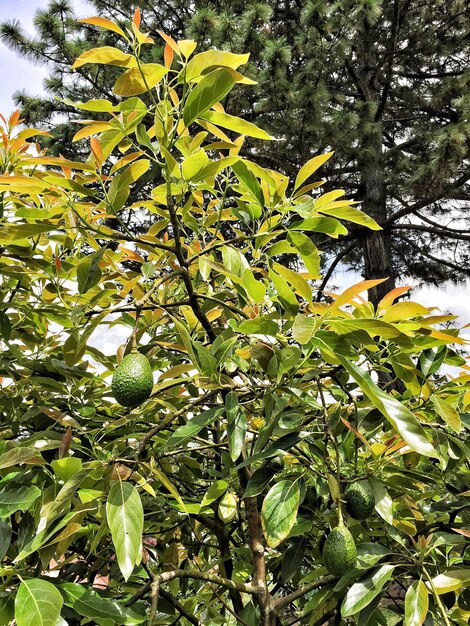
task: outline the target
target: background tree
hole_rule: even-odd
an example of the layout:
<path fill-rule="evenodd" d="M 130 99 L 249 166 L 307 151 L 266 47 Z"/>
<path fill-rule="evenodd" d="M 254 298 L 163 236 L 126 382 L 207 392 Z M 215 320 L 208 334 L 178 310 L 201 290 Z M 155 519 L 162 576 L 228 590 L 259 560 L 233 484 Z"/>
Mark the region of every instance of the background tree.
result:
<path fill-rule="evenodd" d="M 118 66 L 114 100 L 76 103 L 85 116 L 98 107 L 105 120 L 83 122 L 81 132 L 91 146 L 85 160 L 72 160 L 30 150 L 40 131 L 18 128 L 19 112 L 2 119 L 0 192 L 3 200 L 0 233 L 1 433 L 0 450 L 0 615 L 4 623 L 35 624 L 171 624 L 275 625 L 353 623 L 422 625 L 428 617 L 446 625 L 468 623 L 468 415 L 470 384 L 465 363 L 450 346 L 464 343 L 456 330 L 446 332 L 439 326 L 450 319 L 414 302 L 394 302 L 407 288 L 391 291 L 376 308 L 359 295 L 379 281 L 364 281 L 320 304 L 311 282 L 319 275 L 320 254 L 303 230 L 306 219 L 312 232 L 338 234 L 349 219 L 375 230 L 376 222 L 336 194 L 317 195 L 313 176 L 329 154 L 310 158 L 292 180 L 247 158 L 244 145 L 270 136 L 251 123 L 223 112 L 219 101 L 247 81 L 239 71 L 247 56 L 220 51 L 198 54 L 191 40 L 174 41 L 165 34 L 164 65 L 144 62 L 140 52 L 154 43 L 141 28 L 138 11 L 127 31 L 104 19 L 92 22 L 121 36 L 122 48 L 102 47 L 85 52 L 73 63 L 78 70 L 87 64 Z M 118 406 L 112 392 L 126 405 L 139 382 L 131 368 L 123 380 L 128 357 L 153 367 L 156 384 L 137 408 Z M 120 325 L 123 342 L 115 355 L 106 355 L 96 345 L 95 333 Z M 157 181 L 144 200 L 132 203 L 131 190 L 150 169 L 160 170 L 163 183 Z M 389 366 L 406 386 L 403 396 L 380 389 L 373 378 Z M 150 227 L 138 235 L 127 229 L 120 215 L 139 210 L 155 216 Z M 307 269 L 297 273 L 278 262 L 288 252 Z M 442 363 L 465 366 L 454 379 L 438 373 Z M 109 214 L 122 226 L 120 231 L 106 225 Z M 339 541 L 330 538 L 347 538 L 347 555 Z"/>
<path fill-rule="evenodd" d="M 369 295 L 375 303 L 395 284 L 396 277 L 406 275 L 437 284 L 447 279 L 464 280 L 469 274 L 468 234 L 463 226 L 468 214 L 468 149 L 469 127 L 468 90 L 470 59 L 467 26 L 470 16 L 466 0 L 452 2 L 423 0 L 344 0 L 338 3 L 309 2 L 218 2 L 182 2 L 140 3 L 146 10 L 146 26 L 152 34 L 161 27 L 180 37 L 187 32 L 206 47 L 223 44 L 234 51 L 251 50 L 253 59 L 247 73 L 259 81 L 259 88 L 248 94 L 239 91 L 227 103 L 227 111 L 243 111 L 247 119 L 258 120 L 281 141 L 261 155 L 264 165 L 281 169 L 291 175 L 311 153 L 330 147 L 336 151 L 335 165 L 327 170 L 333 186 L 340 180 L 351 197 L 361 200 L 364 210 L 383 226 L 383 230 L 371 233 L 359 226 L 333 243 L 326 238 L 322 243 L 325 249 L 326 280 L 339 262 L 362 272 L 366 278 L 388 277 L 388 281 L 374 288 Z M 96 30 L 75 24 L 69 1 L 52 1 L 48 11 L 40 12 L 36 21 L 38 39 L 33 41 L 21 33 L 18 24 L 3 24 L 3 40 L 23 54 L 51 65 L 51 76 L 46 86 L 51 94 L 76 99 L 111 91 L 108 71 L 82 70 L 83 81 L 70 85 L 67 62 L 84 47 L 96 44 Z M 19 94 L 16 99 L 30 123 L 46 123 L 57 109 L 69 113 L 68 106 Z M 100 14 L 123 20 L 131 2 L 96 0 L 92 3 Z M 64 125 L 54 143 L 57 151 L 67 154 L 70 149 L 71 129 Z"/>

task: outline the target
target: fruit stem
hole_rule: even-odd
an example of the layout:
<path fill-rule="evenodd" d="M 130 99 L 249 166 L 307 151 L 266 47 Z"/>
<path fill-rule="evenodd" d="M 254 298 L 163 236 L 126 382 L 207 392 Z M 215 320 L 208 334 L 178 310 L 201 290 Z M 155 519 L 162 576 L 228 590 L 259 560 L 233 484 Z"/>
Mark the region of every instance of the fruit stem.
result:
<path fill-rule="evenodd" d="M 323 407 L 325 428 L 325 433 L 333 445 L 335 451 L 336 463 L 336 476 L 338 491 L 338 496 L 335 498 L 338 510 L 338 526 L 344 526 L 344 522 L 342 513 L 341 492 L 341 479 L 340 456 L 339 449 L 337 441 L 332 432 L 330 426 L 329 416 L 321 382 L 318 378 L 317 380 L 317 384 L 321 401 Z"/>
<path fill-rule="evenodd" d="M 431 590 L 433 596 L 437 606 L 443 618 L 444 622 L 446 626 L 452 626 L 447 616 L 447 612 L 436 590 L 432 581 L 432 578 L 428 570 L 423 566 L 422 570 L 429 583 Z"/>
<path fill-rule="evenodd" d="M 134 327 L 130 338 L 131 342 L 131 352 L 137 352 L 137 333 L 139 320 L 141 311 L 141 307 L 137 307 L 136 310 Z"/>

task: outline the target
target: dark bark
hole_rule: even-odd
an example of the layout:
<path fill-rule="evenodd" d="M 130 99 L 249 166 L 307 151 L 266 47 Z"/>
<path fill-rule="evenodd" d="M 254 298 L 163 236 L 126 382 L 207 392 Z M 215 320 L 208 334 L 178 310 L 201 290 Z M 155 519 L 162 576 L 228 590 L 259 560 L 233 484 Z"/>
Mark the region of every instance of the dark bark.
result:
<path fill-rule="evenodd" d="M 363 35 L 357 49 L 360 70 L 357 76 L 357 85 L 364 102 L 363 111 L 361 149 L 359 153 L 358 163 L 361 181 L 358 195 L 362 203 L 362 210 L 376 221 L 379 225 L 384 224 L 387 219 L 385 168 L 383 149 L 383 134 L 382 115 L 385 107 L 384 94 L 388 86 L 379 83 L 380 61 L 377 57 L 374 28 L 364 17 L 363 26 Z M 387 230 L 373 231 L 365 229 L 361 237 L 364 262 L 364 278 L 368 280 L 385 278 L 386 281 L 369 290 L 369 299 L 375 306 L 386 293 L 395 287 L 395 278 L 392 261 L 391 238 Z"/>

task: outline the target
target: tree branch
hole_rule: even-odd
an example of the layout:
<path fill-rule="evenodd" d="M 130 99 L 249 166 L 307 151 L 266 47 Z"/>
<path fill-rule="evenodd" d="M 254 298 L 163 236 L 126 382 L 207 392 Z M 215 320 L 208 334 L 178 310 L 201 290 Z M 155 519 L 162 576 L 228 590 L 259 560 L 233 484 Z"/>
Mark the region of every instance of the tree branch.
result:
<path fill-rule="evenodd" d="M 205 581 L 216 584 L 230 590 L 231 589 L 244 593 L 255 595 L 257 592 L 256 588 L 251 584 L 247 584 L 230 580 L 208 572 L 184 570 L 175 570 L 164 572 L 158 575 L 157 578 L 160 584 L 166 583 L 178 578 L 186 578 Z"/>
<path fill-rule="evenodd" d="M 335 269 L 341 260 L 351 252 L 356 246 L 356 242 L 354 242 L 338 254 L 333 261 L 330 266 L 324 277 L 322 282 L 318 289 L 316 300 L 319 302 L 323 296 L 323 292 L 325 288 Z"/>
<path fill-rule="evenodd" d="M 298 599 L 302 597 L 311 591 L 329 583 L 336 579 L 333 575 L 326 575 L 315 580 L 307 584 L 288 595 L 283 597 L 275 598 L 274 603 L 276 610 L 279 610 Z"/>
<path fill-rule="evenodd" d="M 446 227 L 440 228 L 431 226 L 427 226 L 420 224 L 395 224 L 391 226 L 391 229 L 396 230 L 412 230 L 425 232 L 436 235 L 440 237 L 456 239 L 466 241 L 470 241 L 470 234 L 465 234 L 462 230 L 461 232 L 450 229 L 444 228 Z"/>

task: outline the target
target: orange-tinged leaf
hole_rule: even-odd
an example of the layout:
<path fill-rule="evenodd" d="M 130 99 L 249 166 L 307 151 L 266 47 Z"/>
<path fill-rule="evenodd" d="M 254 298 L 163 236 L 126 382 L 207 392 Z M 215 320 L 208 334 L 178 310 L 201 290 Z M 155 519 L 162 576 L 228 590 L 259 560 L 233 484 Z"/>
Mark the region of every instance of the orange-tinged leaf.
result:
<path fill-rule="evenodd" d="M 116 24 L 110 20 L 102 17 L 91 17 L 89 18 L 80 19 L 79 22 L 94 25 L 114 32 L 126 38 L 125 32 Z"/>
<path fill-rule="evenodd" d="M 464 536 L 468 538 L 470 538 L 470 530 L 465 529 L 461 528 L 452 528 L 451 530 Z"/>
<path fill-rule="evenodd" d="M 384 297 L 379 303 L 377 308 L 377 312 L 387 309 L 393 302 L 397 298 L 402 295 L 408 292 L 413 286 L 401 286 L 403 287 L 398 287 L 394 289 L 387 293 Z"/>
<path fill-rule="evenodd" d="M 169 69 L 171 67 L 173 60 L 174 56 L 174 52 L 170 45 L 167 43 L 165 44 L 164 53 L 164 63 L 165 67 Z"/>
<path fill-rule="evenodd" d="M 468 344 L 469 342 L 461 337 L 455 336 L 433 329 L 429 334 L 426 330 L 425 334 L 430 336 L 434 338 L 442 340 L 448 343 Z"/>
<path fill-rule="evenodd" d="M 381 279 L 368 280 L 362 281 L 352 286 L 347 289 L 342 293 L 338 295 L 332 294 L 331 295 L 336 298 L 334 303 L 329 306 L 328 311 L 334 310 L 345 304 L 349 303 L 353 298 L 357 296 L 361 293 L 374 287 L 386 281 L 388 279 L 385 278 Z"/>
<path fill-rule="evenodd" d="M 103 154 L 100 142 L 99 141 L 96 137 L 92 137 L 90 140 L 90 145 L 92 153 L 98 167 L 102 167 L 101 166 L 103 162 Z"/>
<path fill-rule="evenodd" d="M 135 10 L 133 18 L 133 24 L 138 28 L 139 28 L 141 21 L 141 12 L 139 7 L 138 6 Z"/>
<path fill-rule="evenodd" d="M 161 31 L 157 31 L 158 33 L 164 40 L 172 49 L 173 51 L 177 53 L 178 56 L 180 56 L 180 52 L 177 44 L 173 39 L 172 37 L 168 35 Z"/>
<path fill-rule="evenodd" d="M 137 151 L 126 155 L 117 161 L 113 166 L 110 171 L 111 175 L 123 167 L 127 165 L 145 153 L 141 151 Z"/>
<path fill-rule="evenodd" d="M 132 250 L 127 248 L 121 247 L 120 250 L 123 255 L 121 259 L 121 261 L 128 260 L 136 261 L 143 264 L 145 260 L 141 255 L 136 252 Z"/>
<path fill-rule="evenodd" d="M 340 416 L 340 418 L 344 425 L 352 432 L 370 449 L 370 445 L 366 438 L 347 420 Z"/>

